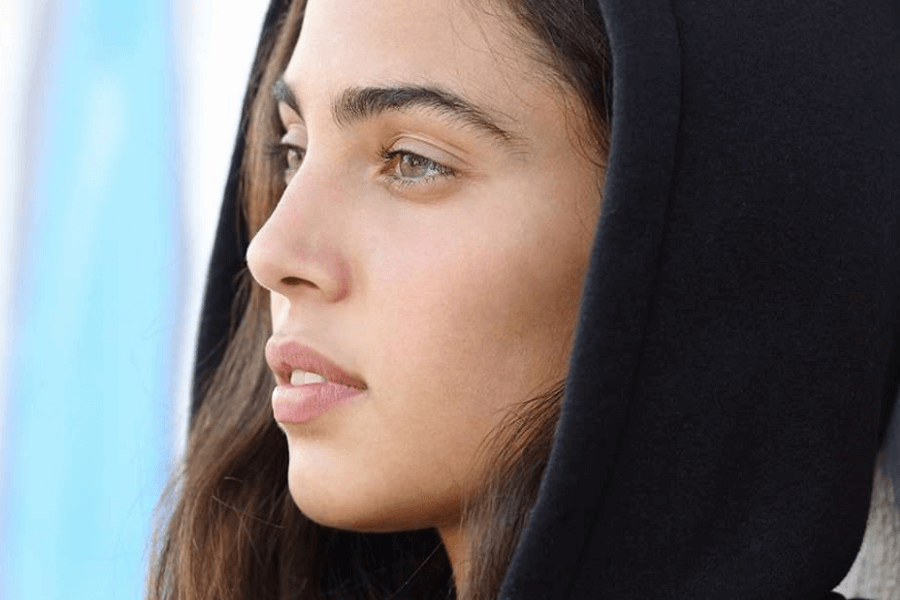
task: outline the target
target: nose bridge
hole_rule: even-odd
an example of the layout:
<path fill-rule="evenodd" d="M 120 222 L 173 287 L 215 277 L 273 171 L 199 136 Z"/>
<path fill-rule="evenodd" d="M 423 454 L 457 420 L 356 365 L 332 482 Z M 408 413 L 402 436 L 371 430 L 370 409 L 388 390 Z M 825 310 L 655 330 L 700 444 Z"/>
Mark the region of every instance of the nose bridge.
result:
<path fill-rule="evenodd" d="M 286 189 L 272 214 L 250 243 L 246 257 L 251 274 L 262 286 L 291 300 L 303 295 L 319 295 L 329 302 L 335 302 L 346 296 L 350 289 L 349 257 L 340 228 L 343 221 L 335 212 L 343 203 L 335 202 L 333 196 L 340 192 L 340 186 L 316 176 L 308 169 L 301 168 Z"/>

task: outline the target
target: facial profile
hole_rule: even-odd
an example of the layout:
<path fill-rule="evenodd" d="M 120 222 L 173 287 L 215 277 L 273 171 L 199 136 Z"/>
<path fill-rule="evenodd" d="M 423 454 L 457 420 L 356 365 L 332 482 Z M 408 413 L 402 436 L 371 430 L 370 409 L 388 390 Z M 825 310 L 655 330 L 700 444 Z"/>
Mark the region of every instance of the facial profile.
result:
<path fill-rule="evenodd" d="M 457 540 L 462 498 L 477 491 L 483 479 L 477 461 L 480 446 L 515 405 L 541 394 L 565 378 L 581 290 L 600 207 L 601 168 L 578 138 L 584 120 L 578 102 L 548 76 L 549 69 L 524 54 L 510 21 L 465 0 L 313 1 L 308 1 L 299 40 L 275 91 L 284 132 L 281 142 L 286 188 L 270 218 L 253 239 L 247 257 L 253 278 L 269 291 L 273 333 L 266 352 L 280 384 L 274 395 L 275 415 L 286 436 L 290 453 L 289 484 L 296 505 L 314 522 L 342 529 L 383 532 L 438 527 L 452 557 Z"/>

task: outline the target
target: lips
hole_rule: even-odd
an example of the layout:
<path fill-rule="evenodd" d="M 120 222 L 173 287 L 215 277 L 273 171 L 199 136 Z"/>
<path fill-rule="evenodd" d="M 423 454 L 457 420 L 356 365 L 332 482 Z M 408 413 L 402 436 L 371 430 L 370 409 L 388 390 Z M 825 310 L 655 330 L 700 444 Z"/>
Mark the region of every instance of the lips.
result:
<path fill-rule="evenodd" d="M 294 342 L 276 343 L 273 338 L 266 345 L 266 359 L 278 382 L 278 386 L 273 390 L 272 401 L 273 414 L 277 422 L 298 424 L 305 423 L 339 406 L 347 404 L 363 395 L 367 388 L 362 380 L 348 373 L 327 358 L 310 348 Z"/>
<path fill-rule="evenodd" d="M 265 352 L 267 363 L 275 375 L 279 385 L 284 386 L 291 385 L 292 374 L 296 371 L 317 374 L 325 378 L 327 382 L 361 390 L 366 390 L 366 384 L 360 379 L 349 374 L 325 356 L 308 347 L 295 342 L 288 342 L 278 343 L 274 337 L 266 345 Z"/>

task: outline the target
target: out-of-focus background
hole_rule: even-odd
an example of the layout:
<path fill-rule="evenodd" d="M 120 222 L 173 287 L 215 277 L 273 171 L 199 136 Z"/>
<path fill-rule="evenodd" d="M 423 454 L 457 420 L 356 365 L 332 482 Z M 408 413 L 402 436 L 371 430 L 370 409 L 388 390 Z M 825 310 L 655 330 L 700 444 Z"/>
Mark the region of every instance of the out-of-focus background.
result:
<path fill-rule="evenodd" d="M 0 0 L 0 505 L 0 600 L 136 599 L 142 596 L 154 506 L 183 443 L 194 341 L 205 272 L 243 94 L 267 0 Z"/>

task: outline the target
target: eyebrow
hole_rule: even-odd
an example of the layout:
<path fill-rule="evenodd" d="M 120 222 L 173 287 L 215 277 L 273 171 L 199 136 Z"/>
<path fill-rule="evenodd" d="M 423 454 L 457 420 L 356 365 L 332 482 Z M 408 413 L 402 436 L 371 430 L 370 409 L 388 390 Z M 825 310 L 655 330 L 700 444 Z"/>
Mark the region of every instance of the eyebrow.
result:
<path fill-rule="evenodd" d="M 430 109 L 459 121 L 508 145 L 515 146 L 522 143 L 522 138 L 501 127 L 486 111 L 473 103 L 449 91 L 434 86 L 403 85 L 384 87 L 353 87 L 345 90 L 332 102 L 332 116 L 339 125 L 345 126 L 375 118 L 387 112 L 406 111 L 416 108 Z M 278 78 L 273 87 L 273 94 L 277 102 L 285 104 L 302 117 L 302 111 L 295 95 L 283 78 Z"/>

